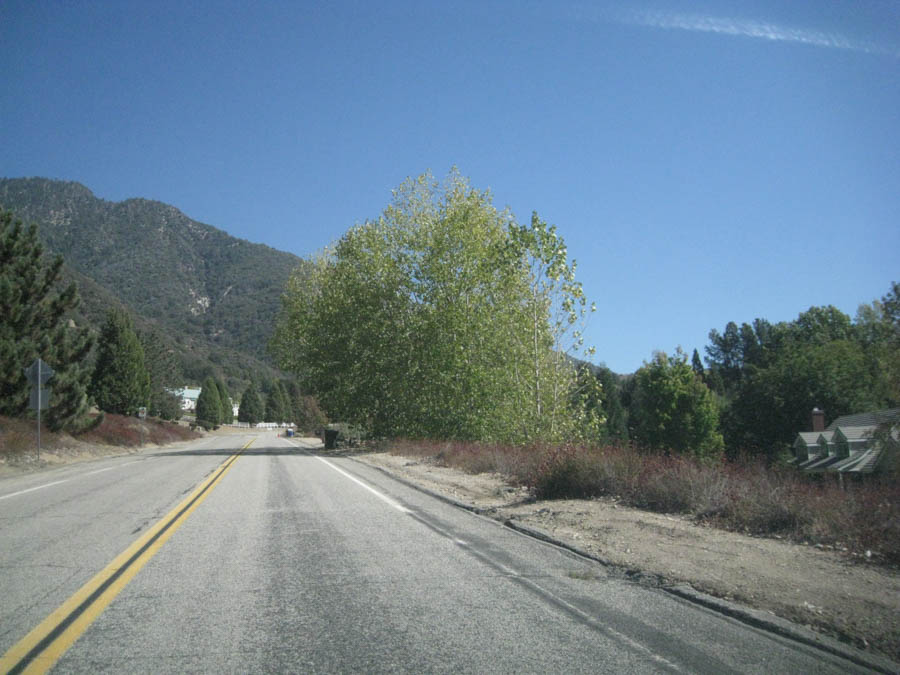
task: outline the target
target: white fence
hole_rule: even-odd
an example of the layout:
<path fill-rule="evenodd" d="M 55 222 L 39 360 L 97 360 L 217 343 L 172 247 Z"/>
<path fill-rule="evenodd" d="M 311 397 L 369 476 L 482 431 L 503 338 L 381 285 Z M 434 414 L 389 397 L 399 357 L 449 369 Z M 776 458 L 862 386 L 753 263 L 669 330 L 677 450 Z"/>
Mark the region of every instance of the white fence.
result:
<path fill-rule="evenodd" d="M 269 429 L 294 428 L 294 423 L 285 423 L 263 422 L 252 425 L 245 422 L 233 422 L 235 423 L 224 425 L 235 428 L 246 428 Z"/>

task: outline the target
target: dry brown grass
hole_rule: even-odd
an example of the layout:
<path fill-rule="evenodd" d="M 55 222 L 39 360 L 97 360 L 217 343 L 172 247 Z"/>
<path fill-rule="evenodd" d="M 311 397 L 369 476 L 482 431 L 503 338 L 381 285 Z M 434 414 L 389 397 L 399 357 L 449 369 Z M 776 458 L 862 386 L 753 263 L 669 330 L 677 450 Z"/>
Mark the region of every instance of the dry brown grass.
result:
<path fill-rule="evenodd" d="M 388 450 L 394 454 L 424 458 L 472 473 L 500 473 L 514 484 L 527 486 L 538 499 L 613 497 L 627 505 L 657 512 L 686 514 L 720 528 L 757 535 L 785 537 L 797 541 L 833 546 L 892 565 L 900 565 L 900 484 L 868 476 L 865 482 L 850 481 L 842 490 L 831 476 L 811 477 L 789 469 L 769 467 L 755 459 L 703 462 L 691 458 L 644 452 L 627 445 L 596 447 L 511 446 L 431 441 L 396 441 Z"/>

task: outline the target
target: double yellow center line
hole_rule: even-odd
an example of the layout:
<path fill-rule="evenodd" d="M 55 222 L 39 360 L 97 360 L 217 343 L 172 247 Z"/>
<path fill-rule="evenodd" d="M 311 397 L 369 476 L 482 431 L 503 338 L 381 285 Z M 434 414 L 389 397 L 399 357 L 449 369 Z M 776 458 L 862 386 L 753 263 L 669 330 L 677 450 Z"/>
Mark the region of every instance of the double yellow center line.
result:
<path fill-rule="evenodd" d="M 199 485 L 191 494 L 124 551 L 0 658 L 0 673 L 43 673 L 48 671 L 53 665 L 102 612 L 210 493 L 239 457 L 252 444 L 251 440 L 222 464 L 213 474 Z"/>

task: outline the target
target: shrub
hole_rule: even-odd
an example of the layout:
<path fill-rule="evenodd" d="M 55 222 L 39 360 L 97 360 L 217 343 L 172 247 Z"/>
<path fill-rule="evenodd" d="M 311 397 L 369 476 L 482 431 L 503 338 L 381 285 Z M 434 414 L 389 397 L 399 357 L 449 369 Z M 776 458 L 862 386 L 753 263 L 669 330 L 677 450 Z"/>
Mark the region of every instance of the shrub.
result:
<path fill-rule="evenodd" d="M 864 484 L 848 480 L 847 489 L 842 490 L 831 476 L 811 477 L 787 468 L 770 467 L 757 459 L 707 460 L 642 451 L 632 446 L 613 445 L 602 447 L 560 446 L 509 446 L 472 443 L 402 440 L 391 443 L 390 453 L 426 459 L 472 473 L 492 472 L 502 474 L 512 483 L 529 487 L 535 497 L 545 499 L 614 497 L 626 505 L 668 513 L 681 513 L 726 529 L 760 535 L 780 535 L 799 541 L 832 545 L 864 556 L 868 550 L 875 559 L 900 565 L 900 486 L 895 481 L 867 479 Z"/>

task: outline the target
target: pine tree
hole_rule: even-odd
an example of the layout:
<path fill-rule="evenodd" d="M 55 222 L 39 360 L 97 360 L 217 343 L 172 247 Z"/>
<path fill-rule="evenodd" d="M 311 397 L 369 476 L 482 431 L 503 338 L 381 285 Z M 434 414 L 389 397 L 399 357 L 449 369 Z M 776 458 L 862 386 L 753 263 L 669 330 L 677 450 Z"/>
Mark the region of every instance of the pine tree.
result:
<path fill-rule="evenodd" d="M 694 372 L 701 380 L 704 379 L 705 373 L 703 365 L 696 347 L 693 351 L 692 358 L 691 367 Z"/>
<path fill-rule="evenodd" d="M 148 404 L 150 393 L 150 378 L 145 365 L 144 351 L 133 329 L 131 320 L 127 313 L 119 310 L 111 310 L 102 329 L 99 344 L 99 352 L 91 384 L 91 392 L 101 410 L 108 412 L 126 415 L 136 414 L 139 408 Z"/>
<path fill-rule="evenodd" d="M 239 406 L 238 421 L 254 425 L 261 421 L 263 414 L 263 409 L 255 383 L 251 382 L 247 389 L 244 392 Z"/>
<path fill-rule="evenodd" d="M 282 421 L 282 416 L 284 408 L 283 400 L 277 382 L 272 387 L 266 399 L 264 417 L 264 421 L 279 423 Z"/>
<path fill-rule="evenodd" d="M 49 384 L 52 393 L 46 419 L 51 430 L 80 430 L 89 422 L 87 388 L 89 376 L 84 362 L 93 345 L 93 339 L 88 329 L 75 327 L 65 316 L 80 303 L 75 283 L 61 289 L 59 284 L 63 261 L 60 256 L 47 263 L 34 225 L 27 228 L 9 212 L 0 210 L 0 415 L 21 416 L 27 410 L 30 388 L 23 372 L 38 356 L 53 367 L 55 374 Z"/>
<path fill-rule="evenodd" d="M 166 344 L 158 332 L 154 331 L 139 333 L 139 339 L 144 351 L 145 363 L 150 379 L 149 415 L 171 420 L 181 418 L 181 405 L 180 398 L 169 390 L 176 388 L 181 380 L 180 370 L 177 363 L 174 350 Z"/>
<path fill-rule="evenodd" d="M 215 381 L 212 377 L 207 377 L 204 382 L 196 404 L 196 417 L 197 423 L 207 429 L 217 428 L 221 424 L 222 418 L 222 409 L 219 392 L 218 388 Z"/>
<path fill-rule="evenodd" d="M 220 378 L 215 380 L 219 395 L 222 411 L 221 424 L 232 424 L 234 420 L 233 406 L 229 391 L 224 383 Z"/>

